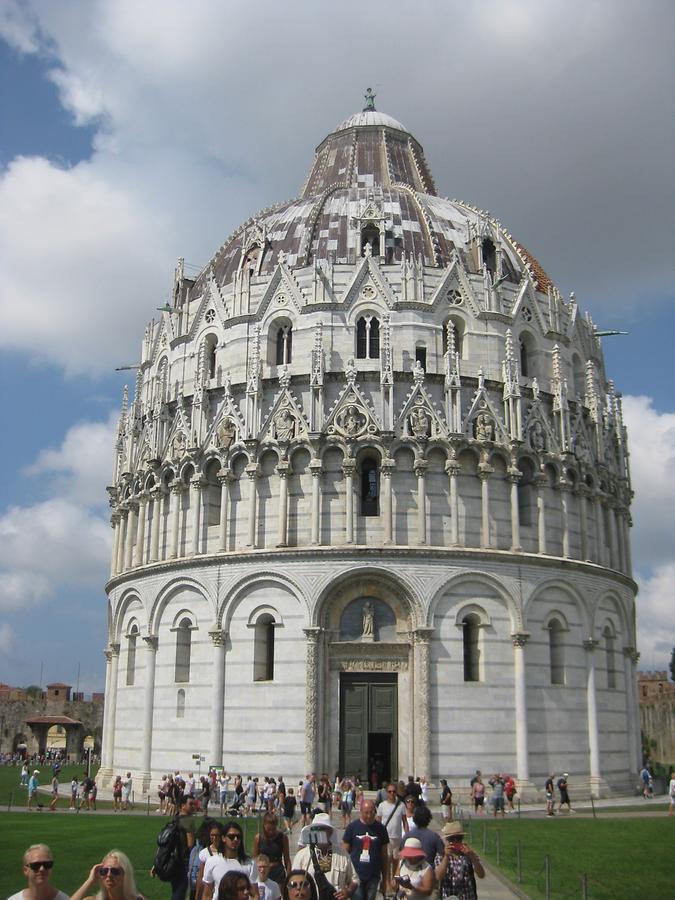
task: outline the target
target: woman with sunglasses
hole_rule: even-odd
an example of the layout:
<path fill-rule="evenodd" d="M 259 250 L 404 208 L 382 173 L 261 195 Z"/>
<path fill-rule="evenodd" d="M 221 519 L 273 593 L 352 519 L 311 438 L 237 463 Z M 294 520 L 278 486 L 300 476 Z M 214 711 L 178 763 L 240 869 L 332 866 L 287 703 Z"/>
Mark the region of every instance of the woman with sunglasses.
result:
<path fill-rule="evenodd" d="M 111 850 L 104 858 L 102 862 L 92 867 L 88 878 L 78 890 L 71 895 L 71 900 L 115 900 L 144 900 L 143 896 L 137 891 L 132 864 L 126 855 L 118 850 Z M 98 891 L 93 890 L 98 885 Z"/>
<path fill-rule="evenodd" d="M 205 863 L 202 879 L 202 900 L 210 900 L 214 896 L 218 896 L 219 885 L 222 878 L 229 872 L 239 872 L 245 874 L 251 883 L 258 883 L 258 873 L 254 860 L 247 856 L 244 844 L 244 836 L 241 826 L 233 820 L 226 823 L 223 827 L 224 842 L 223 855 L 210 856 Z"/>
<path fill-rule="evenodd" d="M 232 871 L 225 874 L 221 880 L 218 891 L 218 900 L 254 900 L 258 897 L 257 886 L 252 885 L 247 875 L 241 872 L 236 872 Z"/>
<path fill-rule="evenodd" d="M 282 895 L 282 900 L 318 900 L 318 892 L 314 880 L 306 870 L 293 868 L 289 874 Z"/>
<path fill-rule="evenodd" d="M 220 822 L 212 818 L 206 818 L 196 834 L 197 841 L 196 845 L 198 856 L 198 866 L 195 879 L 194 897 L 199 900 L 202 893 L 202 880 L 206 861 L 213 856 L 223 856 L 224 852 L 223 841 L 223 828 Z M 194 849 L 191 854 L 191 859 L 194 852 Z"/>
<path fill-rule="evenodd" d="M 285 880 L 286 873 L 291 867 L 289 841 L 288 837 L 279 831 L 277 818 L 274 813 L 267 812 L 264 816 L 262 822 L 262 831 L 255 834 L 253 841 L 253 857 L 256 858 L 261 853 L 268 856 L 271 864 L 269 877 L 282 888 Z"/>
<path fill-rule="evenodd" d="M 27 848 L 23 857 L 23 871 L 27 881 L 27 888 L 12 895 L 8 900 L 68 900 L 68 896 L 53 886 L 50 882 L 53 866 L 53 857 L 50 848 L 44 844 L 34 844 Z"/>

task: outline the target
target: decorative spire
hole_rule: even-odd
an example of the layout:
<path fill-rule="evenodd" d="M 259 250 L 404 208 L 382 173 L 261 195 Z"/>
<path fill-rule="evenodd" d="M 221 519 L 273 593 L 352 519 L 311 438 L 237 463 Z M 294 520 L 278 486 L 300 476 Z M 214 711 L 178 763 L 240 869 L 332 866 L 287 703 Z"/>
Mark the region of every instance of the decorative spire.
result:
<path fill-rule="evenodd" d="M 365 107 L 364 107 L 362 112 L 375 111 L 375 99 L 376 95 L 373 91 L 372 88 L 368 87 L 364 96 L 366 103 Z"/>

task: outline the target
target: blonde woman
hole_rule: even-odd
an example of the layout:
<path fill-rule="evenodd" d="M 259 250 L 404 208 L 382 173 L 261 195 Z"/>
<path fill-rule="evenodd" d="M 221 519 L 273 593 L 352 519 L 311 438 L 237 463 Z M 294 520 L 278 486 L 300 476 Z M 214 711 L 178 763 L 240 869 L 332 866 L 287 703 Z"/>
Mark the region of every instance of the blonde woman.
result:
<path fill-rule="evenodd" d="M 144 900 L 143 896 L 137 891 L 132 864 L 126 855 L 118 850 L 111 850 L 104 858 L 102 862 L 93 866 L 87 879 L 81 887 L 71 896 L 71 900 Z"/>

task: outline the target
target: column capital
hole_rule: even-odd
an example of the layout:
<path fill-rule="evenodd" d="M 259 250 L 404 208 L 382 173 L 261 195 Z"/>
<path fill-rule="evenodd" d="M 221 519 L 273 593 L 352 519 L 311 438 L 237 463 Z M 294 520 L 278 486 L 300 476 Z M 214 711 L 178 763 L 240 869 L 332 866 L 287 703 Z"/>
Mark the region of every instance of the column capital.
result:
<path fill-rule="evenodd" d="M 415 643 L 424 644 L 428 644 L 435 632 L 435 628 L 423 626 L 416 629 L 414 629 L 412 633 L 414 638 Z"/>
<path fill-rule="evenodd" d="M 515 632 L 511 634 L 513 646 L 516 648 L 524 648 L 528 641 L 531 636 L 530 632 Z"/>
<path fill-rule="evenodd" d="M 158 636 L 149 634 L 142 637 L 142 639 L 145 643 L 148 649 L 154 652 L 156 652 L 158 648 Z"/>
<path fill-rule="evenodd" d="M 522 477 L 523 473 L 516 466 L 512 465 L 507 468 L 507 474 L 508 480 L 512 483 L 518 483 Z"/>
<path fill-rule="evenodd" d="M 492 473 L 494 472 L 494 468 L 489 465 L 490 464 L 480 463 L 478 467 L 478 476 L 481 481 L 487 481 Z"/>
<path fill-rule="evenodd" d="M 246 466 L 245 470 L 248 478 L 252 481 L 258 477 L 259 473 L 258 465 L 255 462 Z"/>
<path fill-rule="evenodd" d="M 145 491 L 141 491 L 137 496 L 139 505 L 147 505 L 150 499 L 149 494 Z"/>
<path fill-rule="evenodd" d="M 208 633 L 212 641 L 213 646 L 216 647 L 224 646 L 225 642 L 226 634 L 219 625 L 215 624 L 211 629 L 209 629 Z"/>
<path fill-rule="evenodd" d="M 324 632 L 324 629 L 320 627 L 309 627 L 307 628 L 303 628 L 303 631 L 309 643 L 317 643 L 320 638 Z"/>
<path fill-rule="evenodd" d="M 120 643 L 110 643 L 104 652 L 106 654 L 109 652 L 111 655 L 111 657 L 119 656 L 120 652 Z"/>
<path fill-rule="evenodd" d="M 202 480 L 201 477 L 197 476 L 190 479 L 190 488 L 199 491 L 207 487 L 207 483 Z"/>
<path fill-rule="evenodd" d="M 600 642 L 597 640 L 592 638 L 584 639 L 582 643 L 584 648 L 587 652 L 591 653 L 598 647 Z"/>
<path fill-rule="evenodd" d="M 217 474 L 218 480 L 222 487 L 226 485 L 235 480 L 232 470 L 228 467 L 224 467 L 219 470 Z"/>
<path fill-rule="evenodd" d="M 127 503 L 129 511 L 138 512 L 139 508 L 139 499 L 133 497 L 128 500 Z"/>
<path fill-rule="evenodd" d="M 290 473 L 290 464 L 286 461 L 277 463 L 277 473 L 280 478 L 286 479 Z"/>
<path fill-rule="evenodd" d="M 623 649 L 623 655 L 629 658 L 634 665 L 638 665 L 637 664 L 640 658 L 640 654 L 634 646 L 624 646 Z"/>
<path fill-rule="evenodd" d="M 380 470 L 381 474 L 385 477 L 391 477 L 396 467 L 395 461 L 389 457 L 383 459 L 380 466 Z"/>
<path fill-rule="evenodd" d="M 548 477 L 545 473 L 540 472 L 535 475 L 533 479 L 534 483 L 538 488 L 542 488 L 547 486 L 549 482 Z"/>
<path fill-rule="evenodd" d="M 127 519 L 129 512 L 129 507 L 126 500 L 123 505 L 121 503 L 118 509 L 118 514 L 119 518 Z"/>
<path fill-rule="evenodd" d="M 423 459 L 419 459 L 414 462 L 414 473 L 418 478 L 426 476 L 426 471 L 428 467 L 428 461 Z"/>
<path fill-rule="evenodd" d="M 169 489 L 171 494 L 178 495 L 184 493 L 186 489 L 186 485 L 182 482 L 178 481 L 171 482 Z"/>
<path fill-rule="evenodd" d="M 356 461 L 350 458 L 343 460 L 342 467 L 343 472 L 345 476 L 354 474 L 356 467 Z"/>
<path fill-rule="evenodd" d="M 312 477 L 320 477 L 323 473 L 322 463 L 321 459 L 315 458 L 310 460 L 309 467 Z"/>

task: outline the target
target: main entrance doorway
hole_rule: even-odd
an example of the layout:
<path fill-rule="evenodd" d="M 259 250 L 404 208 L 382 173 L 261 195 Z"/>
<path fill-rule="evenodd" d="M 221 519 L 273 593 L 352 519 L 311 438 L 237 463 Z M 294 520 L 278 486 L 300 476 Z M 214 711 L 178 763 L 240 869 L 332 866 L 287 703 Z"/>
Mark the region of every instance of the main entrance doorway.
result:
<path fill-rule="evenodd" d="M 360 775 L 363 784 L 368 783 L 371 788 L 379 787 L 383 781 L 398 777 L 397 710 L 397 674 L 340 673 L 340 772 L 345 775 Z"/>

